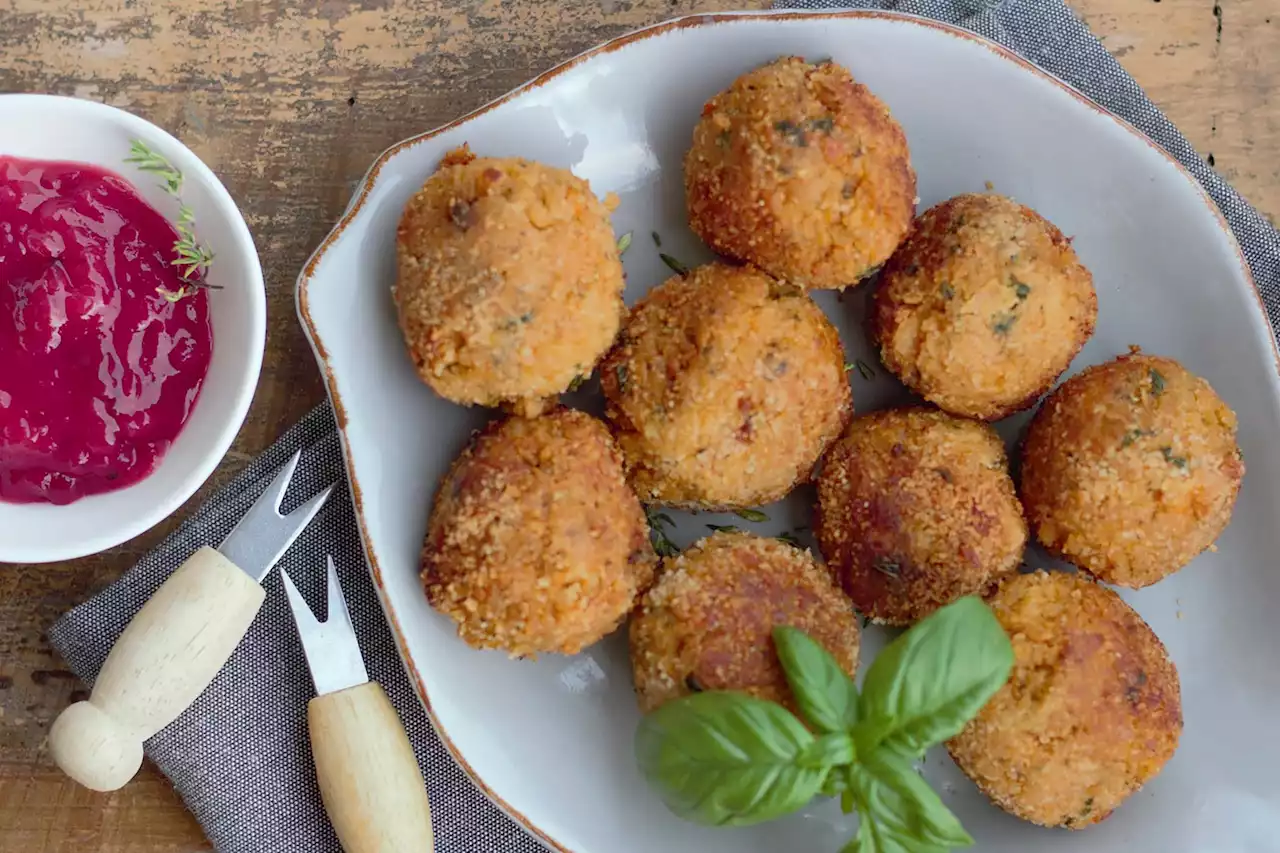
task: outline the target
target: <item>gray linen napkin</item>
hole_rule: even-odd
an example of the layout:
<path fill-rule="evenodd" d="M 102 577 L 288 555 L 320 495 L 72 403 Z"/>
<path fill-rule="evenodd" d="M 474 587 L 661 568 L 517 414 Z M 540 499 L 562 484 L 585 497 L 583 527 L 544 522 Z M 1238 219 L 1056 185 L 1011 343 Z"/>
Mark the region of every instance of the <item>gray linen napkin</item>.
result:
<path fill-rule="evenodd" d="M 170 779 L 221 853 L 339 853 L 340 848 L 319 802 L 307 739 L 304 710 L 312 688 L 277 573 L 266 581 L 267 602 L 243 643 L 212 685 L 182 717 L 147 742 L 147 754 Z M 781 8 L 890 8 L 961 24 L 1012 49 L 1131 122 L 1180 160 L 1203 184 L 1225 214 L 1245 252 L 1275 328 L 1280 328 L 1280 234 L 1202 161 L 1192 147 L 1097 40 L 1060 0 L 914 0 L 850 3 L 827 0 L 783 0 Z M 314 605 L 322 591 L 324 555 L 334 555 L 371 676 L 383 684 L 406 726 L 427 779 L 436 827 L 436 849 L 442 853 L 535 853 L 543 848 L 480 793 L 443 748 L 408 682 L 367 573 L 348 494 L 342 489 L 281 562 Z M 49 634 L 52 642 L 76 674 L 91 682 L 129 618 L 173 570 L 200 545 L 218 543 L 292 452 L 307 447 L 286 510 L 343 473 L 332 413 L 325 405 L 310 414 L 113 586 L 60 619 Z"/>

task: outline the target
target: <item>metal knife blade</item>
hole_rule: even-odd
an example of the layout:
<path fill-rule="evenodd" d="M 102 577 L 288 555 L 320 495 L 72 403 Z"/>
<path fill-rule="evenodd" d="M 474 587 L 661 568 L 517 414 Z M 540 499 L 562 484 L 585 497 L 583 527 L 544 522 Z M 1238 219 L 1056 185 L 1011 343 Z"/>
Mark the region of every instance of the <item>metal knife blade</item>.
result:
<path fill-rule="evenodd" d="M 299 450 L 278 472 L 266 489 L 217 548 L 221 553 L 259 584 L 279 559 L 321 509 L 333 491 L 333 485 L 326 488 L 285 517 L 279 510 L 301 456 Z"/>
<path fill-rule="evenodd" d="M 327 558 L 327 580 L 328 614 L 325 622 L 319 622 L 285 571 L 280 571 L 317 695 L 329 694 L 368 682 L 369 678 L 354 631 L 346 602 L 339 583 L 334 561 L 331 556 Z"/>
<path fill-rule="evenodd" d="M 143 759 L 143 742 L 179 717 L 214 680 L 250 628 L 266 597 L 261 581 L 333 492 L 331 485 L 287 517 L 279 515 L 280 503 L 298 465 L 300 451 L 281 470 L 217 550 L 206 546 L 196 550 L 160 586 L 134 616 L 114 644 L 88 699 L 75 703 L 61 713 L 49 732 L 49 748 L 57 764 L 71 777 L 92 790 L 113 791 L 134 777 Z"/>

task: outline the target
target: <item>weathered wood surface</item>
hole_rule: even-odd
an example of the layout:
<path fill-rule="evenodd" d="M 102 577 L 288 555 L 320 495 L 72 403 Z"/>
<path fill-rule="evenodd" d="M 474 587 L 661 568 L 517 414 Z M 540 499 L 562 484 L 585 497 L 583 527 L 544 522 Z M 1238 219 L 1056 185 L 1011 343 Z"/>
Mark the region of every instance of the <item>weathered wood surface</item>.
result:
<path fill-rule="evenodd" d="M 294 319 L 292 287 L 297 270 L 334 221 L 372 158 L 390 143 L 471 110 L 568 57 L 621 32 L 682 13 L 766 6 L 765 0 L 601 0 L 568 3 L 557 0 L 183 0 L 0 0 L 0 91 L 42 91 L 98 99 L 139 113 L 182 137 L 221 177 L 246 213 L 266 266 L 270 320 L 265 370 L 251 414 L 232 452 L 202 494 L 222 483 L 323 397 L 310 353 Z M 80 688 L 50 649 L 42 634 L 58 615 L 107 584 L 171 529 L 172 521 L 103 556 L 60 565 L 0 567 L 0 853 L 184 853 L 209 847 L 163 777 L 150 768 L 122 791 L 103 796 L 78 789 L 53 768 L 42 743 L 49 724 Z M 1280 214 L 1280 102 L 1269 95 L 1280 86 L 1280 0 L 1078 0 L 1078 11 L 1208 159 L 1264 211 Z"/>

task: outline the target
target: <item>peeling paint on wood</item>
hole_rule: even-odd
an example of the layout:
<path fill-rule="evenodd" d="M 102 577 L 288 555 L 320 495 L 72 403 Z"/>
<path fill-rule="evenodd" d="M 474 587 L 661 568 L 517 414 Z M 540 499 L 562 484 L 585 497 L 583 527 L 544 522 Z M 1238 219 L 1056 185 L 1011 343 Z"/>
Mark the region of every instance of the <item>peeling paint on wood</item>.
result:
<path fill-rule="evenodd" d="M 1164 0 L 1158 4 L 1135 0 L 1084 0 L 1072 3 L 1081 16 L 1206 158 L 1212 151 L 1214 167 L 1268 217 L 1280 213 L 1280 106 L 1272 95 L 1280 80 L 1280 51 L 1275 51 L 1277 0 Z"/>

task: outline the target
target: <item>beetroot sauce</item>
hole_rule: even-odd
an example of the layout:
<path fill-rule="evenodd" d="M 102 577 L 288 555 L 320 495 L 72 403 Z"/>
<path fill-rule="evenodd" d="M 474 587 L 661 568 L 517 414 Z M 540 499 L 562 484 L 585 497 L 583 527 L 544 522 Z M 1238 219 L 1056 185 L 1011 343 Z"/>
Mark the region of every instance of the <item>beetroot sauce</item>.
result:
<path fill-rule="evenodd" d="M 202 289 L 170 303 L 157 290 L 177 291 L 183 283 L 172 261 L 177 231 L 120 176 L 86 164 L 35 161 L 0 156 L 0 501 L 67 504 L 85 496 L 123 488 L 147 477 L 179 434 L 195 404 L 213 352 L 206 293 Z"/>

